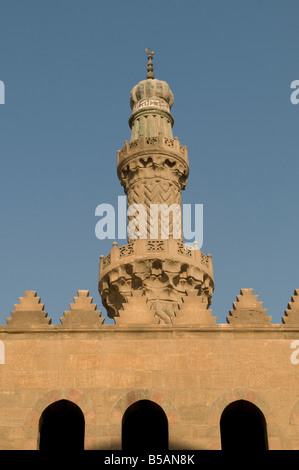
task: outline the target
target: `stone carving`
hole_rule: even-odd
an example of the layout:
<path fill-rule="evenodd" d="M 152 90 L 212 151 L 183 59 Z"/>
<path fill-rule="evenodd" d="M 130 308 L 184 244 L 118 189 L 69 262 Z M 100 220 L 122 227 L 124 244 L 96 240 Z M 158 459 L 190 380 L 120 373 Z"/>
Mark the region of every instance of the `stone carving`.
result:
<path fill-rule="evenodd" d="M 101 259 L 103 267 L 105 267 L 105 268 L 111 264 L 111 256 L 109 253 L 105 258 L 102 254 L 101 257 Z"/>
<path fill-rule="evenodd" d="M 169 220 L 169 228 L 167 225 L 167 231 L 161 221 L 160 216 L 158 219 L 158 226 L 157 230 L 159 237 L 164 239 L 172 236 L 174 231 L 173 223 L 179 224 L 181 220 L 180 199 L 180 193 L 177 187 L 170 182 L 151 179 L 142 184 L 138 183 L 132 185 L 128 193 L 128 205 L 134 204 L 138 201 L 146 207 L 147 211 L 147 238 L 150 238 L 151 234 L 151 230 L 154 231 L 155 220 L 150 218 L 150 212 L 151 204 L 167 204 L 168 207 L 172 206 L 174 210 L 174 215 L 170 211 Z M 179 213 L 179 218 L 177 218 L 177 213 Z"/>
<path fill-rule="evenodd" d="M 270 325 L 272 317 L 267 316 L 267 309 L 262 309 L 263 302 L 257 300 L 258 296 L 253 294 L 253 289 L 241 289 L 239 294 L 242 294 L 237 296 L 237 302 L 233 302 L 233 310 L 229 311 L 229 315 L 227 318 L 227 323 L 235 325 L 241 324 L 252 325 Z"/>
<path fill-rule="evenodd" d="M 192 250 L 186 247 L 187 246 L 183 243 L 178 242 L 178 253 L 182 254 L 186 256 L 191 256 L 192 254 Z"/>
<path fill-rule="evenodd" d="M 134 204 L 141 204 L 147 208 L 147 235 L 150 239 L 151 218 L 150 220 L 150 208 L 152 204 L 166 204 L 169 209 L 171 205 L 169 235 L 171 237 L 175 229 L 181 231 L 177 224 L 181 224 L 181 191 L 186 185 L 188 173 L 188 167 L 177 161 L 173 158 L 159 155 L 153 156 L 146 155 L 141 157 L 134 157 L 124 165 L 120 165 L 118 173 L 122 184 L 128 197 L 128 207 Z M 160 238 L 164 238 L 168 235 L 161 230 L 161 224 L 159 224 Z M 175 228 L 173 225 L 174 220 L 176 224 Z M 174 216 L 171 214 L 174 209 Z"/>
<path fill-rule="evenodd" d="M 24 297 L 19 298 L 20 303 L 14 305 L 16 311 L 11 311 L 11 318 L 7 318 L 7 325 L 15 327 L 24 327 L 28 328 L 49 325 L 51 324 L 51 319 L 47 318 L 47 314 L 44 310 L 44 304 L 40 304 L 40 297 L 37 297 L 37 292 L 28 290 L 24 292 Z"/>
<path fill-rule="evenodd" d="M 184 297 L 192 292 L 202 295 L 209 307 L 214 288 L 211 259 L 208 268 L 202 261 L 200 250 L 189 250 L 191 255 L 187 257 L 184 253 L 180 254 L 177 250 L 177 242 L 173 240 L 138 240 L 134 242 L 135 253 L 129 259 L 121 257 L 120 252 L 122 247 L 118 248 L 114 247 L 111 253 L 112 258 L 111 265 L 107 269 L 100 265 L 100 272 L 99 291 L 102 297 L 102 302 L 110 317 L 115 318 L 122 313 L 123 306 L 128 300 L 134 291 L 140 290 L 145 296 L 154 315 L 158 316 L 160 323 L 170 324 Z"/>
<path fill-rule="evenodd" d="M 120 255 L 121 257 L 128 256 L 134 253 L 134 243 L 130 243 L 127 245 L 123 246 L 119 248 Z"/>
<path fill-rule="evenodd" d="M 97 305 L 93 303 L 93 298 L 89 296 L 89 290 L 77 290 L 78 296 L 74 298 L 74 303 L 70 304 L 70 311 L 64 311 L 64 317 L 60 318 L 61 323 L 64 327 L 73 328 L 96 328 L 103 323 L 104 319 L 105 318 L 101 318 L 101 311 L 96 311 Z"/>
<path fill-rule="evenodd" d="M 294 294 L 291 298 L 291 302 L 288 303 L 288 309 L 285 310 L 285 316 L 282 317 L 282 322 L 288 326 L 297 325 L 299 324 L 299 289 L 295 289 L 297 290 L 294 290 Z"/>
<path fill-rule="evenodd" d="M 147 243 L 147 247 L 148 251 L 165 251 L 165 245 L 163 240 L 149 240 Z"/>
<path fill-rule="evenodd" d="M 177 137 L 173 138 L 163 136 L 163 133 L 159 133 L 153 137 L 146 137 L 142 134 L 135 140 L 129 141 L 131 142 L 126 141 L 122 149 L 117 152 L 117 163 L 118 165 L 123 162 L 123 160 L 127 161 L 131 157 L 135 155 L 138 151 L 138 154 L 144 154 L 150 149 L 151 152 L 166 154 L 167 151 L 171 157 L 172 156 L 179 160 L 188 162 L 188 158 L 187 147 L 182 145 Z"/>
<path fill-rule="evenodd" d="M 138 140 L 136 140 L 129 143 L 129 149 L 133 149 L 138 146 Z"/>
<path fill-rule="evenodd" d="M 158 137 L 154 136 L 156 137 L 146 137 L 146 140 L 145 141 L 147 145 L 156 145 L 158 141 Z"/>
<path fill-rule="evenodd" d="M 131 142 L 125 141 L 123 148 L 117 152 L 117 174 L 127 196 L 127 205 L 133 209 L 128 215 L 129 221 L 135 217 L 134 208 L 138 211 L 138 204 L 146 208 L 146 237 L 144 228 L 140 229 L 143 239 L 134 240 L 134 231 L 129 233 L 128 245 L 118 248 L 114 245 L 109 258 L 102 257 L 100 263 L 99 289 L 103 304 L 111 318 L 115 318 L 117 324 L 137 323 L 146 321 L 151 325 L 154 319 L 160 323 L 171 324 L 174 318 L 177 323 L 188 318 L 192 324 L 196 321 L 188 310 L 192 299 L 198 304 L 196 322 L 199 318 L 204 319 L 210 305 L 214 287 L 212 261 L 198 250 L 192 250 L 184 245 L 182 231 L 181 192 L 186 187 L 189 171 L 187 148 L 179 143 L 178 137 L 173 137 L 172 128 L 174 120 L 170 112 L 173 101 L 173 95 L 167 83 L 151 78 L 136 85 L 131 92 L 130 101 L 132 113 L 129 119 L 131 130 Z M 167 212 L 154 217 L 152 213 L 152 205 L 167 208 Z M 161 223 L 168 219 L 169 224 Z M 186 299 L 186 305 L 181 303 Z"/>
<path fill-rule="evenodd" d="M 118 152 L 118 159 L 117 168 L 120 181 L 128 197 L 127 201 L 128 207 L 134 204 L 142 204 L 147 210 L 147 238 L 150 238 L 153 221 L 150 217 L 150 210 L 151 204 L 165 204 L 171 208 L 169 222 L 169 235 L 170 239 L 174 233 L 176 238 L 179 231 L 182 238 L 181 224 L 181 192 L 186 186 L 188 175 L 188 159 L 186 147 L 181 146 L 177 138 L 173 139 L 160 134 L 157 136 L 147 137 L 141 136 L 136 140 L 130 143 L 126 142 L 123 149 Z M 157 230 L 159 235 L 158 238 L 167 238 L 168 235 L 163 228 L 159 219 Z"/>
<path fill-rule="evenodd" d="M 132 109 L 133 113 L 141 109 L 152 107 L 159 108 L 166 110 L 168 112 L 170 112 L 170 108 L 168 104 L 163 100 L 153 99 L 147 99 L 145 100 L 144 100 L 135 104 Z"/>
<path fill-rule="evenodd" d="M 170 147 L 174 147 L 174 139 L 169 138 L 165 137 L 164 139 L 164 143 L 168 146 Z"/>
<path fill-rule="evenodd" d="M 201 253 L 201 257 L 202 263 L 206 265 L 207 266 L 209 266 L 209 257 L 205 255 L 203 254 L 205 253 Z"/>

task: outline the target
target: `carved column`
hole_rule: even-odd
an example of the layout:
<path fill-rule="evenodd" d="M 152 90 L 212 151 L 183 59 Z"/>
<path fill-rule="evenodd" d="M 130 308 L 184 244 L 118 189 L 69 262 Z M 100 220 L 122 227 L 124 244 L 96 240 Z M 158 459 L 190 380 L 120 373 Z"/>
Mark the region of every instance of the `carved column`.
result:
<path fill-rule="evenodd" d="M 117 162 L 118 176 L 127 196 L 128 208 L 134 204 L 141 204 L 147 209 L 147 224 L 146 239 L 155 238 L 160 239 L 171 238 L 182 239 L 181 220 L 181 192 L 186 186 L 188 174 L 188 156 L 186 147 L 182 146 L 177 139 L 166 137 L 160 132 L 156 137 L 146 137 L 142 135 L 136 140 L 130 143 L 126 142 L 122 150 L 118 151 Z M 155 219 L 150 217 L 150 210 L 155 204 L 160 206 L 165 204 L 169 211 L 169 227 L 161 223 L 161 214 L 158 218 L 158 227 L 154 230 Z M 159 236 L 152 236 L 155 232 Z"/>

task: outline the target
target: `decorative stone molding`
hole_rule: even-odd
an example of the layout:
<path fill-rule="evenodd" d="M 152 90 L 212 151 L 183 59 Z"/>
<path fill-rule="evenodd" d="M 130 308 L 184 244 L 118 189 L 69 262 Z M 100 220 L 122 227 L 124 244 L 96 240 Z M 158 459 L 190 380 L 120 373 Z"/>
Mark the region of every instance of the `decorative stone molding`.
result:
<path fill-rule="evenodd" d="M 15 311 L 11 311 L 11 318 L 7 318 L 7 325 L 14 327 L 23 327 L 27 329 L 29 328 L 43 326 L 51 324 L 51 319 L 47 318 L 47 314 L 44 310 L 44 304 L 40 304 L 40 297 L 37 297 L 37 292 L 29 290 L 24 292 L 24 297 L 19 298 L 20 304 L 14 304 Z"/>
<path fill-rule="evenodd" d="M 295 325 L 299 325 L 299 289 L 295 289 L 297 290 L 294 290 L 294 294 L 291 298 L 291 302 L 288 303 L 288 308 L 285 312 L 285 316 L 282 317 L 282 322 L 285 324 L 290 326 Z"/>
<path fill-rule="evenodd" d="M 210 305 L 214 287 L 212 261 L 210 256 L 203 255 L 200 250 L 193 250 L 185 248 L 184 244 L 175 240 L 144 240 L 138 239 L 130 245 L 130 249 L 118 248 L 115 242 L 109 257 L 109 263 L 102 256 L 100 266 L 99 291 L 101 295 L 103 304 L 111 318 L 118 317 L 122 315 L 125 304 L 135 291 L 140 290 L 147 300 L 154 315 L 158 316 L 160 323 L 171 324 L 176 312 L 184 297 L 193 291 L 203 296 L 208 306 Z"/>
<path fill-rule="evenodd" d="M 272 317 L 267 316 L 267 309 L 262 309 L 263 301 L 257 301 L 258 296 L 253 294 L 253 289 L 240 289 L 240 295 L 237 296 L 237 302 L 233 302 L 233 310 L 230 311 L 227 320 L 228 323 L 234 325 L 270 325 Z"/>
<path fill-rule="evenodd" d="M 89 296 L 89 290 L 78 290 L 78 297 L 74 297 L 74 303 L 70 304 L 70 311 L 64 311 L 64 317 L 60 318 L 61 323 L 64 327 L 73 328 L 96 328 L 104 322 L 104 318 L 100 318 L 102 312 L 97 310 L 96 311 L 97 305 L 93 303 L 93 298 Z"/>
<path fill-rule="evenodd" d="M 128 198 L 127 203 L 129 207 L 135 204 L 141 204 L 147 209 L 147 234 L 150 239 L 150 208 L 152 204 L 166 204 L 168 208 L 171 206 L 176 210 L 175 217 L 170 214 L 169 237 L 172 238 L 174 232 L 173 223 L 173 219 L 177 221 L 181 221 L 181 192 L 186 186 L 189 171 L 187 149 L 180 144 L 177 138 L 173 139 L 164 136 L 160 133 L 157 137 L 145 137 L 142 135 L 136 140 L 130 143 L 126 142 L 122 150 L 118 151 L 117 166 L 118 176 Z M 160 231 L 159 238 L 169 238 L 161 229 L 161 224 L 159 224 Z"/>
<path fill-rule="evenodd" d="M 162 154 L 172 157 L 184 166 L 188 163 L 188 154 L 187 147 L 182 145 L 177 137 L 173 138 L 167 137 L 160 133 L 153 137 L 147 137 L 141 134 L 137 139 L 130 142 L 126 141 L 122 149 L 117 152 L 117 167 L 120 169 L 131 159 L 138 156 L 143 156 L 148 154 L 158 156 Z"/>
<path fill-rule="evenodd" d="M 184 325 L 207 326 L 214 326 L 216 322 L 216 317 L 212 317 L 212 310 L 208 310 L 208 303 L 206 298 L 202 296 L 199 296 L 197 291 L 190 291 L 186 297 L 184 297 L 182 302 L 179 306 L 174 318 L 172 319 L 172 323 L 176 325 Z"/>

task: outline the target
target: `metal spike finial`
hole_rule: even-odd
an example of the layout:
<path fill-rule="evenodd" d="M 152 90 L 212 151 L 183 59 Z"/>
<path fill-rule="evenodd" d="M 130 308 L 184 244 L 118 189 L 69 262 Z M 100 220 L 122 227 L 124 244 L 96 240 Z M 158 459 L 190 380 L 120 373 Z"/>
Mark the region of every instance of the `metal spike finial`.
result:
<path fill-rule="evenodd" d="M 148 78 L 146 79 L 154 79 L 153 66 L 152 60 L 153 60 L 154 51 L 150 48 L 146 48 L 145 50 L 148 55 L 148 63 L 147 70 L 148 72 L 146 77 Z"/>

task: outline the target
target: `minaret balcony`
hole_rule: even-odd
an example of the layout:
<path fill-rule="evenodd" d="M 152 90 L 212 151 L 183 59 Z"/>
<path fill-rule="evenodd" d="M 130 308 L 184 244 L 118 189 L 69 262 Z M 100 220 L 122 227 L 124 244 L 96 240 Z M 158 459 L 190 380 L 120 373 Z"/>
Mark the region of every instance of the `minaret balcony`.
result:
<path fill-rule="evenodd" d="M 210 254 L 204 255 L 200 250 L 186 244 L 179 240 L 173 239 L 157 240 L 137 239 L 126 245 L 118 247 L 116 242 L 113 243 L 113 247 L 110 253 L 105 258 L 102 254 L 100 258 L 100 282 L 107 273 L 124 265 L 146 260 L 158 259 L 161 261 L 177 262 L 182 265 L 186 264 L 192 269 L 197 269 L 206 274 L 209 278 L 213 279 L 213 271 L 212 258 Z"/>
<path fill-rule="evenodd" d="M 117 164 L 118 170 L 126 164 L 130 159 L 136 155 L 140 156 L 148 154 L 149 150 L 152 153 L 158 153 L 167 154 L 168 156 L 173 155 L 173 157 L 181 162 L 185 166 L 188 162 L 188 156 L 187 147 L 180 144 L 178 137 L 173 138 L 165 137 L 161 132 L 156 136 L 150 137 L 146 137 L 142 135 L 136 140 L 130 142 L 126 141 L 122 149 L 117 152 Z"/>

